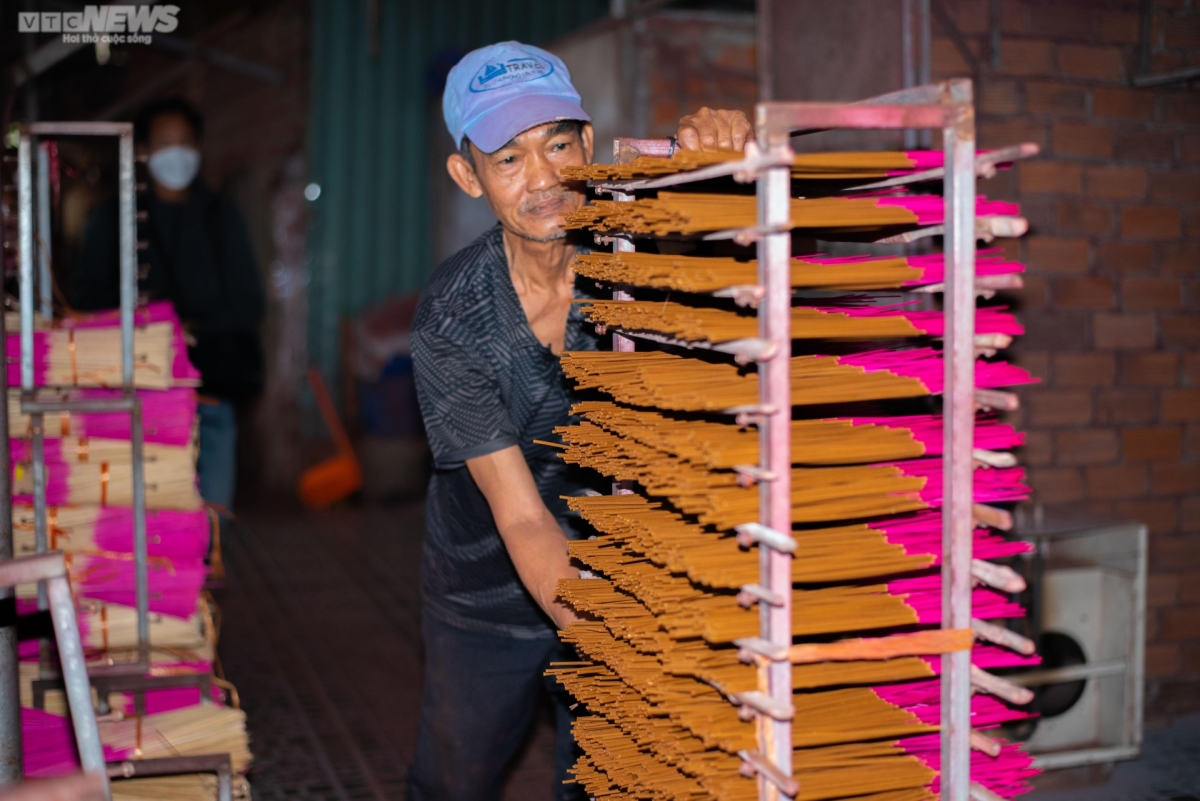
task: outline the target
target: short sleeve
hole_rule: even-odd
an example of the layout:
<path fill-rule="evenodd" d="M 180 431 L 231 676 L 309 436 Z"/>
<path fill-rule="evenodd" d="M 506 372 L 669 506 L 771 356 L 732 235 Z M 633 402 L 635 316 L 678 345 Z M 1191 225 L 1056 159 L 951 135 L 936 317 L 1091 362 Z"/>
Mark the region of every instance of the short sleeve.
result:
<path fill-rule="evenodd" d="M 458 468 L 469 459 L 489 454 L 517 444 L 520 440 L 500 393 L 498 384 L 485 363 L 479 350 L 468 347 L 468 339 L 449 319 L 432 330 L 417 328 L 412 334 L 412 348 L 417 395 L 435 464 L 442 469 Z"/>

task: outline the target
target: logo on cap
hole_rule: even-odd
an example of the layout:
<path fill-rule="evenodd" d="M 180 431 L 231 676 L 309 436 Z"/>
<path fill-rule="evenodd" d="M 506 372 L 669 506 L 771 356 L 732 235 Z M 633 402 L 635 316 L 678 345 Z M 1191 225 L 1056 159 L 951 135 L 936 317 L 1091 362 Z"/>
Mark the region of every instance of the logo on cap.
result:
<path fill-rule="evenodd" d="M 535 57 L 520 57 L 501 62 L 486 63 L 482 66 L 470 83 L 469 92 L 478 93 L 500 88 L 513 84 L 537 80 L 551 75 L 554 71 L 553 65 Z"/>

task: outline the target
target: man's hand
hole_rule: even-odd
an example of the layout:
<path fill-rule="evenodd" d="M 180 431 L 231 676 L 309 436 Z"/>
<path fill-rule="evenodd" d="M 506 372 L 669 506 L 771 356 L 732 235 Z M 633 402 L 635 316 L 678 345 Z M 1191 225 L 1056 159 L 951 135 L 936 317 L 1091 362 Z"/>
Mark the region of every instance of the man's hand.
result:
<path fill-rule="evenodd" d="M 704 107 L 694 114 L 685 116 L 680 119 L 677 135 L 677 139 L 682 149 L 714 152 L 718 150 L 743 150 L 747 141 L 753 140 L 753 127 L 743 111 L 729 110 L 714 110 Z"/>
<path fill-rule="evenodd" d="M 566 537 L 558 523 L 542 500 L 526 461 L 519 447 L 514 445 L 487 455 L 468 459 L 466 464 L 471 475 L 487 500 L 501 538 L 523 584 L 542 609 L 561 630 L 578 619 L 572 609 L 556 599 L 557 580 L 565 578 L 578 578 L 579 571 L 571 566 Z"/>

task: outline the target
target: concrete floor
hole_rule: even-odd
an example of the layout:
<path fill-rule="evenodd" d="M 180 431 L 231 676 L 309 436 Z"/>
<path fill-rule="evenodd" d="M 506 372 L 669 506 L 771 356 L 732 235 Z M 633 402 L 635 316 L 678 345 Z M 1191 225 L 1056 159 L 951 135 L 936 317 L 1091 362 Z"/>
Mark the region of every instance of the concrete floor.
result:
<path fill-rule="evenodd" d="M 216 593 L 223 612 L 221 652 L 226 675 L 239 688 L 256 759 L 250 779 L 258 801 L 332 801 L 405 799 L 405 771 L 413 752 L 421 682 L 418 569 L 423 520 L 421 504 L 403 507 L 356 507 L 316 515 L 292 510 L 250 512 L 225 536 L 223 547 L 227 570 L 226 587 Z M 1106 784 L 1067 790 L 1038 790 L 1026 801 L 1200 801 L 1200 715 L 1180 719 L 1171 727 L 1147 732 L 1143 759 L 1118 765 Z M 547 713 L 535 725 L 505 787 L 504 801 L 548 801 L 552 797 L 553 721 Z"/>
<path fill-rule="evenodd" d="M 341 509 L 320 515 L 289 511 L 247 513 L 222 540 L 227 572 L 226 587 L 216 593 L 223 615 L 220 651 L 227 678 L 237 686 L 245 709 L 255 762 L 250 778 L 258 801 L 332 801 L 405 799 L 405 773 L 412 756 L 421 687 L 418 565 L 423 522 L 421 506 Z M 504 801 L 551 799 L 553 776 L 553 721 L 539 718 L 505 788 Z"/>

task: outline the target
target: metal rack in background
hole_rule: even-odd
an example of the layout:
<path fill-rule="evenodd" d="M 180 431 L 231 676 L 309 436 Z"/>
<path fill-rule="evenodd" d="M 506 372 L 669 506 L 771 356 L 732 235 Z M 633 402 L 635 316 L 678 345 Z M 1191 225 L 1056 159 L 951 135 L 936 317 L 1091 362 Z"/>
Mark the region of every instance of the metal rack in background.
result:
<path fill-rule="evenodd" d="M 58 413 L 129 413 L 134 533 L 135 600 L 137 619 L 137 659 L 131 663 L 88 666 L 87 679 L 98 691 L 102 711 L 108 711 L 108 692 L 132 691 L 137 715 L 144 712 L 146 690 L 199 686 L 202 703 L 211 703 L 211 675 L 177 676 L 150 676 L 150 638 L 143 423 L 141 402 L 134 384 L 134 313 L 138 298 L 136 191 L 133 123 L 121 122 L 34 122 L 20 125 L 17 160 L 18 218 L 18 248 L 21 369 L 20 411 L 30 417 L 31 458 L 36 552 L 40 555 L 48 552 L 48 526 L 44 440 L 44 415 Z M 50 241 L 49 164 L 46 152 L 39 147 L 36 221 L 39 243 L 35 249 L 35 210 L 33 152 L 35 136 L 94 136 L 118 138 L 118 204 L 122 397 L 113 399 L 82 399 L 66 397 L 62 387 L 36 387 L 34 373 L 35 290 L 40 313 L 48 318 L 52 311 L 52 281 L 49 246 Z M 232 773 L 229 753 L 121 761 L 106 766 L 109 779 L 200 773 L 216 773 L 218 801 L 232 801 Z M 43 641 L 40 677 L 34 683 L 35 699 L 43 702 L 46 690 L 64 688 L 71 692 L 70 676 L 50 670 L 47 641 Z M 19 730 L 19 700 L 0 698 L 0 714 L 17 716 Z M 38 610 L 49 610 L 53 604 L 44 581 L 38 581 Z M 6 493 L 0 504 L 7 526 L 11 526 L 12 496 Z M 13 721 L 0 721 L 6 732 Z M 0 761 L 14 755 L 0 752 Z M 39 259 L 35 281 L 35 252 Z"/>
<path fill-rule="evenodd" d="M 987 230 L 978 230 L 975 212 L 975 177 L 995 165 L 976 160 L 973 89 L 968 79 L 910 88 L 856 103 L 763 102 L 756 106 L 756 143 L 748 147 L 745 159 L 658 178 L 591 182 L 596 191 L 611 193 L 616 200 L 633 200 L 633 190 L 658 188 L 729 176 L 757 182 L 757 227 L 719 232 L 703 238 L 757 245 L 758 284 L 734 289 L 729 295 L 758 309 L 759 336 L 712 348 L 758 364 L 760 398 L 756 406 L 732 410 L 740 423 L 756 423 L 760 438 L 760 463 L 749 470 L 760 486 L 759 522 L 738 527 L 740 541 L 760 545 L 760 584 L 742 589 L 760 601 L 760 636 L 738 644 L 764 658 L 763 692 L 744 693 L 738 700 L 755 710 L 759 724 L 757 750 L 740 752 L 746 771 L 759 776 L 759 798 L 775 800 L 796 795 L 800 789 L 792 775 L 791 613 L 792 553 L 797 545 L 791 534 L 790 361 L 791 162 L 790 136 L 832 129 L 940 130 L 944 137 L 945 167 L 886 182 L 893 185 L 943 178 L 945 187 L 945 224 L 912 232 L 903 241 L 944 234 L 947 265 L 944 292 L 946 313 L 945 352 L 943 599 L 942 628 L 971 629 L 972 537 L 975 519 L 1012 526 L 1006 512 L 973 506 L 972 451 L 975 405 L 1016 409 L 1015 394 L 974 389 L 975 248 L 976 234 L 1010 236 L 1024 233 L 1023 221 L 1009 217 L 988 222 Z M 970 699 L 972 691 L 970 650 L 943 655 L 941 793 L 946 801 L 992 798 L 994 794 L 970 782 Z M 672 140 L 617 139 L 613 146 L 617 162 L 628 162 L 640 155 L 670 156 Z M 614 334 L 614 350 L 632 350 L 633 336 L 677 345 L 667 338 L 624 331 Z M 614 250 L 634 250 L 632 239 L 613 237 Z M 614 299 L 633 299 L 618 291 Z"/>

